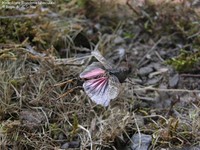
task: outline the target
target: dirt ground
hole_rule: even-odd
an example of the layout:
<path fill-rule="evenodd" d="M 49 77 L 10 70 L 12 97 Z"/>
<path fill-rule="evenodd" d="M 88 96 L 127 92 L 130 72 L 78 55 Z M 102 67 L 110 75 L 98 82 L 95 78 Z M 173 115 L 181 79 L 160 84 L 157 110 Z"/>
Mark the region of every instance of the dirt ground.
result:
<path fill-rule="evenodd" d="M 17 150 L 28 149 L 44 149 L 55 150 L 59 149 L 130 150 L 133 135 L 140 134 L 150 135 L 152 139 L 147 148 L 156 150 L 165 149 L 200 149 L 200 38 L 200 5 L 198 1 L 170 1 L 139 0 L 117 1 L 75 0 L 55 1 L 39 3 L 8 1 L 1 2 L 0 17 L 0 116 L 0 141 L 1 149 Z M 127 79 L 122 83 L 119 96 L 110 103 L 108 107 L 95 104 L 84 91 L 82 85 L 84 81 L 78 77 L 84 69 L 96 59 L 91 56 L 91 52 L 97 46 L 102 55 L 112 64 L 121 66 L 124 59 L 131 68 L 131 73 L 127 75 Z"/>

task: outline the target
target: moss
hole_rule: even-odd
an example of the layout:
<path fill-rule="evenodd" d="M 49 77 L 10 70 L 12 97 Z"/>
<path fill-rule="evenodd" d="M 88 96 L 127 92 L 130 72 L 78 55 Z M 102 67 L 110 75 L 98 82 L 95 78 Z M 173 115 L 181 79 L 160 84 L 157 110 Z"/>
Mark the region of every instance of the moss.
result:
<path fill-rule="evenodd" d="M 167 64 L 172 65 L 176 70 L 180 72 L 191 71 L 196 65 L 197 64 L 200 62 L 200 53 L 199 51 L 195 53 L 191 53 L 193 54 L 187 52 L 183 50 L 182 51 L 181 53 L 178 57 L 174 58 L 171 59 L 167 61 Z"/>

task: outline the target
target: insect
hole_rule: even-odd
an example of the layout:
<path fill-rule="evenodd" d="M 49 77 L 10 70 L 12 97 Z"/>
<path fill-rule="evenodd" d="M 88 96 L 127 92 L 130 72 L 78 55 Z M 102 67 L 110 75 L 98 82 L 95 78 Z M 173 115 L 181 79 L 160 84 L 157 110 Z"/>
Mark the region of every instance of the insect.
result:
<path fill-rule="evenodd" d="M 121 84 L 126 78 L 128 73 L 130 73 L 130 67 L 126 68 L 119 67 L 117 68 L 112 64 L 109 63 L 101 54 L 98 50 L 94 50 L 91 54 L 100 62 L 93 62 L 91 65 L 87 66 L 85 70 L 80 74 L 80 78 L 85 79 L 87 80 L 83 83 L 84 92 L 85 91 L 87 95 L 91 98 L 91 100 L 97 104 L 103 105 L 104 107 L 108 106 L 111 100 L 116 98 L 120 92 Z"/>

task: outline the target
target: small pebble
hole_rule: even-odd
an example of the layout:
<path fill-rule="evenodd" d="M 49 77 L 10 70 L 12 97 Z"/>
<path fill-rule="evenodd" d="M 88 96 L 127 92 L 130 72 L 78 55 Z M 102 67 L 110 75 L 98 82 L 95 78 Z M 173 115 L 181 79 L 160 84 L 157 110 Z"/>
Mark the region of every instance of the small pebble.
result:
<path fill-rule="evenodd" d="M 143 67 L 139 69 L 138 74 L 142 76 L 147 75 L 152 72 L 153 72 L 153 68 L 148 66 L 147 67 Z"/>

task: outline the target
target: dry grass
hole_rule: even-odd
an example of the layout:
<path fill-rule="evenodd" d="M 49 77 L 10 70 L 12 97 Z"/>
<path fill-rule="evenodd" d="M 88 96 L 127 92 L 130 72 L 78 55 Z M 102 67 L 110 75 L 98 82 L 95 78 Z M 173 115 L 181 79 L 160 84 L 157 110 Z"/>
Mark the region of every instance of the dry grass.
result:
<path fill-rule="evenodd" d="M 77 86 L 76 80 L 70 80 L 74 77 L 77 77 L 81 71 L 82 67 L 67 66 L 54 65 L 54 59 L 46 57 L 35 60 L 30 59 L 29 54 L 20 52 L 15 55 L 22 57 L 15 60 L 3 60 L 0 67 L 1 73 L 0 89 L 1 93 L 1 142 L 2 148 L 6 148 L 10 147 L 14 149 L 52 149 L 59 148 L 64 142 L 81 141 L 81 149 L 89 149 L 93 146 L 93 149 L 103 148 L 112 146 L 116 139 L 119 138 L 125 142 L 131 134 L 138 132 L 143 133 L 152 134 L 154 139 L 152 143 L 152 148 L 155 149 L 159 145 L 164 146 L 181 147 L 186 144 L 191 145 L 196 145 L 199 141 L 199 132 L 200 126 L 199 114 L 200 112 L 198 99 L 200 95 L 186 95 L 178 105 L 174 106 L 176 117 L 167 115 L 169 110 L 164 108 L 156 109 L 148 109 L 139 104 L 138 108 L 134 98 L 124 93 L 106 109 L 93 104 L 81 89 L 78 89 L 61 98 L 62 94 Z M 126 84 L 127 91 L 132 92 L 127 89 L 133 88 L 132 85 Z"/>
<path fill-rule="evenodd" d="M 121 135 L 124 131 L 126 126 L 131 122 L 132 118 L 131 114 L 123 109 L 115 108 L 117 107 L 105 109 L 91 103 L 82 90 L 73 91 L 64 97 L 60 98 L 59 97 L 68 90 L 76 86 L 76 83 L 67 83 L 61 87 L 55 85 L 61 82 L 71 79 L 70 75 L 77 76 L 81 70 L 81 68 L 66 66 L 56 66 L 51 62 L 46 61 L 46 60 L 31 62 L 28 58 L 26 53 L 16 60 L 4 60 L 1 66 L 1 119 L 2 121 L 1 125 L 2 147 L 4 144 L 4 148 L 17 145 L 23 148 L 50 149 L 57 147 L 64 142 L 73 140 L 77 141 L 81 141 L 82 149 L 88 148 L 93 140 L 94 146 L 99 145 L 108 145 L 112 143 L 117 135 Z"/>

